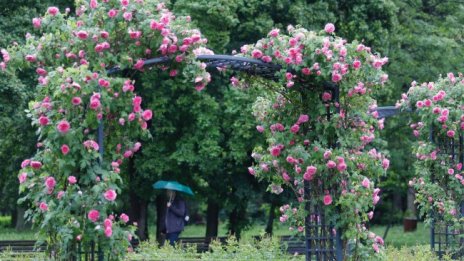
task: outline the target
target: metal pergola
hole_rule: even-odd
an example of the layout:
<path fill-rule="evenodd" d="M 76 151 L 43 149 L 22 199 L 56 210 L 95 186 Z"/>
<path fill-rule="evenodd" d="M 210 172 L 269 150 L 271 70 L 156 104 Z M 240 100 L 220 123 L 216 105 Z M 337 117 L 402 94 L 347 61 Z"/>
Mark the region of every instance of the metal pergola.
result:
<path fill-rule="evenodd" d="M 335 229 L 334 224 L 329 223 L 324 214 L 322 203 L 312 203 L 308 200 L 305 207 L 309 214 L 305 217 L 305 241 L 306 249 L 305 253 L 307 261 L 314 260 L 322 261 L 331 260 L 335 260 L 339 261 L 343 260 L 343 244 L 341 238 L 342 231 Z M 276 73 L 282 70 L 282 66 L 271 63 L 266 63 L 260 60 L 248 58 L 240 56 L 226 55 L 198 55 L 197 59 L 205 63 L 208 69 L 226 69 L 245 73 L 251 75 L 258 76 L 272 80 L 277 80 Z M 457 235 L 449 232 L 445 233 L 446 242 L 436 241 L 438 237 L 436 226 L 433 226 L 431 232 L 431 240 L 432 250 L 438 247 L 437 251 L 440 256 L 445 251 L 441 249 L 448 247 L 446 243 L 450 237 L 454 237 Z M 374 109 L 378 112 L 378 118 L 385 118 L 393 116 L 399 113 L 399 109 L 393 106 L 387 106 Z M 170 63 L 172 58 L 166 57 L 160 57 L 144 60 L 144 66 L 148 67 Z M 333 101 L 337 102 L 339 97 L 338 86 L 328 83 L 323 85 L 323 90 L 332 92 Z M 100 148 L 101 159 L 103 157 L 103 140 L 104 136 L 103 129 L 103 124 L 101 120 L 98 129 L 98 141 Z M 305 181 L 305 200 L 310 198 L 313 193 L 317 192 L 317 188 L 311 188 L 309 182 Z M 108 74 L 113 74 L 123 71 L 123 69 L 116 67 L 108 70 Z M 462 158 L 462 136 L 460 136 L 459 142 Z M 461 248 L 463 244 L 463 240 L 459 239 Z M 330 113 L 328 109 L 326 117 L 330 117 Z M 286 71 L 292 71 L 290 68 Z"/>

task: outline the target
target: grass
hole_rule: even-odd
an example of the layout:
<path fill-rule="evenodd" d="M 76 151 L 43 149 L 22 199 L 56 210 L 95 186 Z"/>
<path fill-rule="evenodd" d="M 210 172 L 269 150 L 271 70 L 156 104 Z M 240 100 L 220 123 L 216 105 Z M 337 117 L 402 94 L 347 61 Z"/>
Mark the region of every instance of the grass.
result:
<path fill-rule="evenodd" d="M 425 245 L 430 244 L 430 228 L 425 226 L 423 223 L 418 223 L 417 231 L 404 233 L 402 225 L 395 225 L 391 227 L 389 231 L 385 240 L 385 244 L 396 248 L 400 248 L 405 246 L 412 247 L 410 246 Z M 386 227 L 387 226 L 373 226 L 371 230 L 378 235 L 383 237 Z"/>

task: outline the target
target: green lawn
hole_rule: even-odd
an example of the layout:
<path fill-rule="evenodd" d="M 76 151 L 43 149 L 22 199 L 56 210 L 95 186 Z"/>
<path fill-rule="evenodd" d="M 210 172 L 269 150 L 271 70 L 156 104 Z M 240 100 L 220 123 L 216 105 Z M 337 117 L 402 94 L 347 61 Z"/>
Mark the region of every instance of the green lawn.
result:
<path fill-rule="evenodd" d="M 402 225 L 396 225 L 391 227 L 386 237 L 385 242 L 387 246 L 392 246 L 396 248 L 400 248 L 403 246 L 410 246 L 425 245 L 430 244 L 430 228 L 425 226 L 423 223 L 418 223 L 418 227 L 416 231 L 412 232 L 404 233 Z M 387 226 L 373 226 L 372 229 L 373 232 L 383 237 L 386 227 Z"/>

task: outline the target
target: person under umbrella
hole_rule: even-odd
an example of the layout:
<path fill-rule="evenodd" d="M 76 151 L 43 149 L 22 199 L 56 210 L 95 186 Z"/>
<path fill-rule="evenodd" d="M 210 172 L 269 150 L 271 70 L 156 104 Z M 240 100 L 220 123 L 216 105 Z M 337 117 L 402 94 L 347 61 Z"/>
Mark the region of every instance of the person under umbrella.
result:
<path fill-rule="evenodd" d="M 184 228 L 185 222 L 189 220 L 187 213 L 186 203 L 180 195 L 176 195 L 176 191 L 167 189 L 167 196 L 168 200 L 166 205 L 167 207 L 166 211 L 164 212 L 162 225 L 164 225 L 161 231 L 164 231 L 166 235 L 166 239 L 169 240 L 170 245 L 174 246 L 177 242 L 180 234 Z"/>

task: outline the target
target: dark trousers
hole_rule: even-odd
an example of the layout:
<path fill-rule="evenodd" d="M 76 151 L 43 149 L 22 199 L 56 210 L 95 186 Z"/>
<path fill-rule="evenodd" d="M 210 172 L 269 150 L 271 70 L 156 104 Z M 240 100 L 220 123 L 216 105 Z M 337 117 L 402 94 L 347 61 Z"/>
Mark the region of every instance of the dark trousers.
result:
<path fill-rule="evenodd" d="M 173 233 L 167 233 L 166 235 L 166 239 L 169 240 L 170 245 L 173 246 L 174 246 L 177 241 L 178 241 L 180 232 L 175 232 Z"/>

